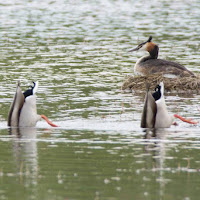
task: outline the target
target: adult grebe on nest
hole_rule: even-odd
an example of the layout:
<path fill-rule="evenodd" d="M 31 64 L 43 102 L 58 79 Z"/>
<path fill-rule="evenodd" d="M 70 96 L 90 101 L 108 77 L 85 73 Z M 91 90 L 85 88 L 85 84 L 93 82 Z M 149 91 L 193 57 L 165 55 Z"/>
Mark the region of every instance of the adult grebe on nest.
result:
<path fill-rule="evenodd" d="M 173 75 L 182 77 L 189 76 L 195 76 L 193 73 L 183 66 L 178 63 L 161 59 L 156 59 L 158 58 L 159 48 L 155 43 L 151 42 L 152 38 L 152 36 L 151 35 L 147 41 L 140 44 L 135 48 L 129 51 L 129 52 L 136 51 L 142 48 L 149 52 L 149 56 L 145 56 L 139 59 L 136 63 L 134 67 L 134 71 L 138 74 L 143 75 L 148 75 L 158 73 L 162 73 L 165 75 Z"/>

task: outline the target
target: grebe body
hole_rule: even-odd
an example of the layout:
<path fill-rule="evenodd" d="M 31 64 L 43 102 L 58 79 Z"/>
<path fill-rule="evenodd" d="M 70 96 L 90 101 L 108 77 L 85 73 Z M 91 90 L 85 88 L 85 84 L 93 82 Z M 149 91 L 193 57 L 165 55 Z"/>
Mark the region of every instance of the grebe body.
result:
<path fill-rule="evenodd" d="M 36 94 L 38 87 L 38 80 L 37 82 L 33 82 L 34 86 L 31 86 L 31 88 L 22 93 L 20 86 L 20 82 L 17 83 L 16 93 L 15 93 L 13 102 L 12 102 L 9 113 L 8 118 L 8 126 L 13 127 L 35 127 L 37 122 L 42 118 L 46 120 L 49 125 L 56 127 L 56 125 L 49 121 L 47 117 L 43 115 L 38 115 L 37 113 Z"/>
<path fill-rule="evenodd" d="M 168 114 L 167 108 L 165 103 L 164 94 L 164 85 L 162 81 L 155 89 L 156 90 L 152 95 L 148 90 L 145 98 L 145 102 L 142 115 L 141 126 L 143 128 L 167 128 L 171 126 L 173 122 L 173 118 L 172 116 Z"/>
<path fill-rule="evenodd" d="M 19 121 L 19 126 L 22 127 L 35 127 L 37 122 L 40 120 L 41 120 L 41 116 L 37 114 L 36 99 L 36 95 L 32 95 L 28 97 L 26 97 L 26 100 L 21 110 Z"/>
<path fill-rule="evenodd" d="M 148 89 L 146 93 L 144 104 L 141 121 L 141 127 L 144 128 L 168 128 L 172 125 L 177 125 L 177 124 L 173 122 L 175 118 L 178 118 L 183 121 L 192 124 L 197 124 L 197 122 L 195 122 L 189 119 L 186 119 L 176 114 L 172 115 L 169 114 L 167 108 L 165 101 L 164 94 L 164 84 L 162 81 L 160 84 L 156 86 L 155 91 L 156 92 L 152 93 Z"/>
<path fill-rule="evenodd" d="M 37 114 L 36 99 L 36 94 L 38 86 L 38 82 L 34 83 L 34 86 L 31 87 L 31 89 L 26 90 L 23 94 L 20 87 L 20 82 L 18 82 L 17 85 L 16 92 L 9 112 L 8 121 L 8 126 L 15 127 L 34 127 L 36 124 L 41 118 L 41 116 Z"/>
<path fill-rule="evenodd" d="M 129 52 L 136 51 L 140 49 L 143 49 L 149 52 L 149 56 L 145 56 L 139 59 L 136 63 L 134 67 L 134 71 L 136 74 L 145 75 L 149 75 L 157 73 L 161 73 L 164 75 L 173 75 L 182 77 L 187 76 L 194 76 L 193 72 L 190 71 L 185 67 L 180 64 L 175 62 L 162 59 L 158 59 L 159 48 L 155 43 L 151 42 L 152 38 L 151 35 L 147 41 L 140 44 L 135 48 L 129 51 Z"/>

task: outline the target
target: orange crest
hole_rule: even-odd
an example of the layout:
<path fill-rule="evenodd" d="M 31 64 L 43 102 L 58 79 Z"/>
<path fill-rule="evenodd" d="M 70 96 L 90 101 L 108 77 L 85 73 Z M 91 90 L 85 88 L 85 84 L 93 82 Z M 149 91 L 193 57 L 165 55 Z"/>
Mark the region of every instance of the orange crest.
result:
<path fill-rule="evenodd" d="M 146 45 L 146 51 L 150 52 L 153 51 L 154 47 L 155 47 L 155 43 L 151 42 L 148 42 Z"/>

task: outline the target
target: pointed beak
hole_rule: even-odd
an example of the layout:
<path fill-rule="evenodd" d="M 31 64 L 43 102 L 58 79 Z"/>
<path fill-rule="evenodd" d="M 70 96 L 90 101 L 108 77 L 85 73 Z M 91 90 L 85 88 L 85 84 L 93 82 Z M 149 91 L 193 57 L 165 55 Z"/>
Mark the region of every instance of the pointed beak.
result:
<path fill-rule="evenodd" d="M 138 51 L 141 47 L 139 44 L 137 47 L 128 51 L 129 52 Z"/>
<path fill-rule="evenodd" d="M 148 40 L 140 44 L 135 48 L 128 51 L 129 52 L 137 51 L 144 46 L 147 42 L 151 42 L 152 38 L 152 36 L 150 36 Z"/>
<path fill-rule="evenodd" d="M 144 46 L 147 42 L 144 42 L 140 44 L 135 48 L 128 51 L 129 52 L 137 51 Z"/>

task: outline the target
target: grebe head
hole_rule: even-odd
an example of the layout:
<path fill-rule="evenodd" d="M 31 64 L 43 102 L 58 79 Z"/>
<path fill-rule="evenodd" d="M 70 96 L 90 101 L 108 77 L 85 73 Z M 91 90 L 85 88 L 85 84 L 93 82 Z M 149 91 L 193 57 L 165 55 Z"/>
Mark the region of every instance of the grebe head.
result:
<path fill-rule="evenodd" d="M 159 49 L 157 45 L 155 43 L 151 42 L 152 38 L 152 36 L 150 36 L 148 40 L 140 44 L 135 48 L 130 50 L 129 52 L 138 51 L 139 49 L 143 49 L 147 51 L 148 51 L 151 56 L 151 57 L 156 59 L 158 57 L 158 53 Z"/>

